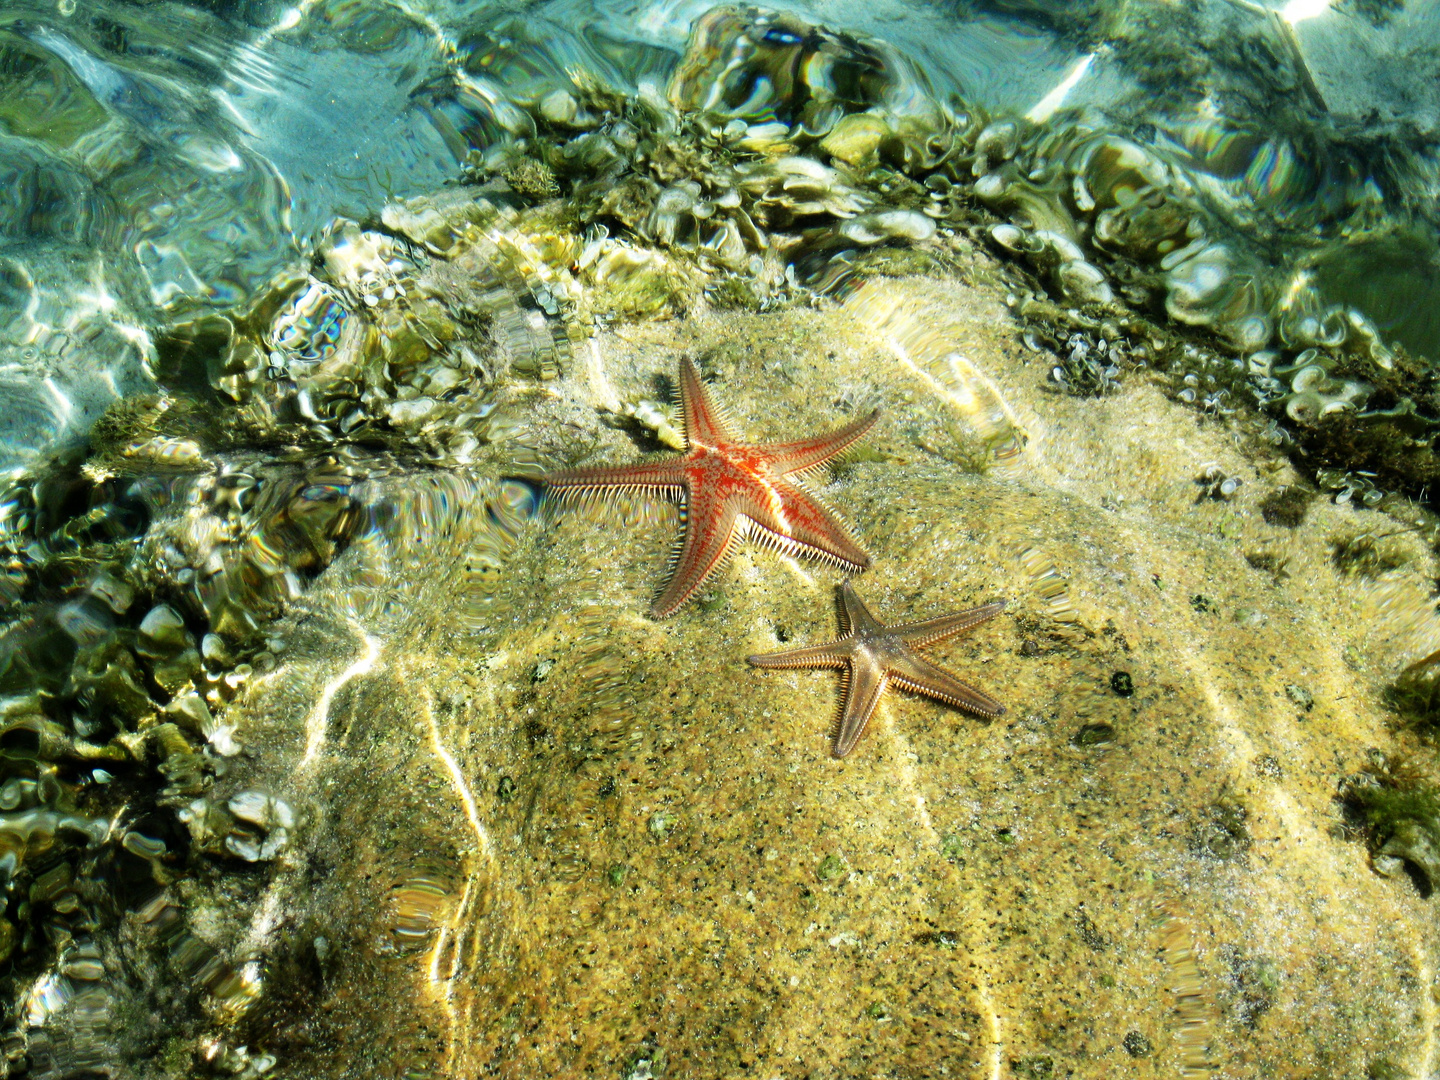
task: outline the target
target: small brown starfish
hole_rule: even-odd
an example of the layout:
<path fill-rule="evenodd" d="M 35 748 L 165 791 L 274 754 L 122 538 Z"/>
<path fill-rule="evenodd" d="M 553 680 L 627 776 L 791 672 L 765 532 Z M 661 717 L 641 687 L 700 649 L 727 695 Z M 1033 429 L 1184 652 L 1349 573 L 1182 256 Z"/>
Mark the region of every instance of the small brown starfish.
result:
<path fill-rule="evenodd" d="M 835 667 L 845 669 L 841 709 L 834 728 L 833 756 L 841 759 L 852 750 L 864 732 L 883 692 L 892 683 L 981 716 L 995 717 L 1005 713 L 1003 706 L 982 692 L 958 680 L 914 651 L 991 619 L 1005 609 L 1005 600 L 920 622 L 890 626 L 880 623 L 868 611 L 847 580 L 840 587 L 842 629 L 847 635 L 828 644 L 748 657 L 749 664 L 765 668 Z"/>
<path fill-rule="evenodd" d="M 740 540 L 750 538 L 784 552 L 820 558 L 856 572 L 869 568 L 870 557 L 849 535 L 839 520 L 800 485 L 799 478 L 817 471 L 864 435 L 880 414 L 877 410 L 834 432 L 790 443 L 753 445 L 739 443 L 726 431 L 722 413 L 710 398 L 693 361 L 681 359 L 679 388 L 687 452 L 681 456 L 624 465 L 589 467 L 548 473 L 539 479 L 563 500 L 643 491 L 683 501 L 683 537 L 672 559 L 672 576 L 651 607 L 652 618 L 665 618 L 686 602 L 729 557 Z"/>

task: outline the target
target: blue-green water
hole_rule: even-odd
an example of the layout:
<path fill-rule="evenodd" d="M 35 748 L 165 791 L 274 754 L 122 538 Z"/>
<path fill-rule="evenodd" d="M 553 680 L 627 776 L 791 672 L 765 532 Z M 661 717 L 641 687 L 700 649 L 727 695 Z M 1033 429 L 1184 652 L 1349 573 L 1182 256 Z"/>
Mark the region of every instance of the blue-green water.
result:
<path fill-rule="evenodd" d="M 424 4 L 83 5 L 67 15 L 52 5 L 18 2 L 3 12 L 8 81 L 5 100 L 6 382 L 13 405 L 4 442 L 13 468 L 57 438 L 75 439 L 110 401 L 148 386 L 149 335 L 158 322 L 246 303 L 336 215 L 363 218 L 389 197 L 428 192 L 454 177 L 465 154 L 515 137 L 511 109 L 567 82 L 568 70 L 587 70 L 619 89 L 665 85 L 702 3 L 667 6 Z M 1320 275 L 1341 302 L 1354 303 L 1414 349 L 1432 341 L 1434 156 L 1433 12 L 1421 5 L 1369 13 L 1341 8 L 1291 25 L 1247 6 L 1218 2 L 1172 17 L 1126 7 L 929 6 L 823 4 L 803 10 L 822 22 L 882 37 L 913 62 L 939 98 L 953 94 L 992 112 L 1075 110 L 1160 148 L 1191 171 L 1200 194 L 1264 244 L 1265 257 L 1281 262 L 1322 242 L 1351 238 L 1359 250 L 1323 259 Z M 103 342 L 79 356 L 75 341 Z"/>

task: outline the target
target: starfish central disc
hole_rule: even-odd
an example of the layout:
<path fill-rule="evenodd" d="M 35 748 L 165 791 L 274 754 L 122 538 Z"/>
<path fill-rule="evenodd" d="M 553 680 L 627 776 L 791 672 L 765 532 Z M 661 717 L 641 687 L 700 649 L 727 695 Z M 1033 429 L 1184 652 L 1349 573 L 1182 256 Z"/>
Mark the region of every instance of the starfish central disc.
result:
<path fill-rule="evenodd" d="M 892 684 L 925 695 L 982 717 L 997 717 L 1006 711 L 1000 703 L 935 665 L 915 650 L 973 627 L 998 615 L 1006 605 L 1001 601 L 916 623 L 886 625 L 873 618 L 847 579 L 840 588 L 842 630 L 845 636 L 831 643 L 748 657 L 749 664 L 764 668 L 840 667 L 846 673 L 841 706 L 833 731 L 833 756 L 841 759 L 853 749 L 864 732 L 885 690 Z"/>
<path fill-rule="evenodd" d="M 625 465 L 589 467 L 548 473 L 540 479 L 561 500 L 616 496 L 626 493 L 648 493 L 683 501 L 683 535 L 674 554 L 671 577 L 650 608 L 652 617 L 665 618 L 685 603 L 729 558 L 740 541 L 749 539 L 784 552 L 815 557 L 856 572 L 867 569 L 871 560 L 835 515 L 804 488 L 803 477 L 819 470 L 863 436 L 878 419 L 878 409 L 836 431 L 792 442 L 754 445 L 741 444 L 728 434 L 721 410 L 712 401 L 693 362 L 684 358 L 680 364 L 680 397 L 687 449 L 683 455 Z"/>

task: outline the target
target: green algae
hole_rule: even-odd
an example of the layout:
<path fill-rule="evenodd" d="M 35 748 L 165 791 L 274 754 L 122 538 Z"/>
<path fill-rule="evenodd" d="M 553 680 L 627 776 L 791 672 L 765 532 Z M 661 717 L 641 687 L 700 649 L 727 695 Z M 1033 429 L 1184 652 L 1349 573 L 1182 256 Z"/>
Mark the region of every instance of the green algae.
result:
<path fill-rule="evenodd" d="M 1381 757 L 1363 771 L 1347 778 L 1342 784 L 1339 798 L 1351 821 L 1357 824 L 1369 844 L 1376 869 L 1393 875 L 1402 863 L 1416 878 L 1419 886 L 1427 896 L 1440 884 L 1440 787 L 1422 767 L 1400 759 Z"/>
<path fill-rule="evenodd" d="M 1055 1061 L 1052 1057 L 1045 1055 L 1036 1055 L 1017 1059 L 1013 1058 L 1009 1060 L 1009 1066 L 1013 1075 L 1019 1080 L 1049 1080 L 1056 1075 Z"/>
<path fill-rule="evenodd" d="M 968 845 L 965 838 L 957 834 L 949 834 L 942 839 L 940 850 L 942 857 L 953 864 L 963 868 L 965 863 L 964 854 Z"/>
<path fill-rule="evenodd" d="M 1298 528 L 1303 522 L 1310 506 L 1317 493 L 1312 489 L 1299 485 L 1287 485 L 1269 492 L 1260 503 L 1260 509 L 1264 518 L 1268 523 L 1291 529 Z"/>
<path fill-rule="evenodd" d="M 560 191 L 560 185 L 553 169 L 545 161 L 524 158 L 509 162 L 501 174 L 512 191 L 523 198 L 536 202 L 542 202 L 555 197 Z"/>
<path fill-rule="evenodd" d="M 1122 1046 L 1129 1055 L 1134 1058 L 1149 1057 L 1154 1051 L 1153 1042 L 1142 1033 L 1136 1030 L 1128 1031 L 1122 1041 Z"/>
<path fill-rule="evenodd" d="M 1092 723 L 1081 726 L 1072 737 L 1072 743 L 1076 746 L 1082 748 L 1092 748 L 1105 746 L 1113 742 L 1116 737 L 1115 729 L 1112 725 L 1104 723 Z"/>
<path fill-rule="evenodd" d="M 1242 856 L 1252 846 L 1253 840 L 1248 823 L 1249 814 L 1244 806 L 1232 795 L 1224 793 L 1208 807 L 1202 820 L 1198 822 L 1191 836 L 1192 850 L 1198 854 L 1223 861 L 1229 861 Z"/>
<path fill-rule="evenodd" d="M 1388 545 L 1382 542 L 1419 529 L 1410 529 L 1376 533 L 1366 532 L 1330 539 L 1332 563 L 1344 574 L 1375 577 L 1403 567 L 1414 557 L 1412 552 L 1393 542 Z"/>
<path fill-rule="evenodd" d="M 58 56 L 9 32 L 0 33 L 0 61 L 6 73 L 5 87 L 0 93 L 0 122 L 12 135 L 43 140 L 61 149 L 68 148 L 87 135 L 104 126 L 109 119 L 106 109 Z"/>
<path fill-rule="evenodd" d="M 1374 1058 L 1366 1067 L 1366 1074 L 1367 1080 L 1412 1080 L 1413 1075 L 1409 1070 L 1387 1058 Z"/>
<path fill-rule="evenodd" d="M 1402 726 L 1415 732 L 1427 741 L 1433 743 L 1440 738 L 1440 673 L 1432 658 L 1427 657 L 1406 668 L 1386 688 L 1384 694 L 1386 703 L 1394 710 Z"/>

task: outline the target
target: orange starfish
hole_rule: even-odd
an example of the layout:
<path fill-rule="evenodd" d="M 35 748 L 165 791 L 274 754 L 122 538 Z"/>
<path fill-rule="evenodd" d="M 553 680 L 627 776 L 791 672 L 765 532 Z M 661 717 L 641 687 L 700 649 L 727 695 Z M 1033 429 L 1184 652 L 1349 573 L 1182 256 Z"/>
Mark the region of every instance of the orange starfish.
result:
<path fill-rule="evenodd" d="M 870 614 L 847 579 L 840 587 L 842 638 L 832 643 L 748 657 L 749 664 L 766 668 L 836 667 L 845 669 L 841 709 L 834 728 L 833 756 L 841 759 L 853 749 L 866 728 L 885 689 L 891 683 L 987 718 L 1004 714 L 1003 706 L 982 692 L 958 680 L 913 650 L 995 618 L 1007 605 L 1002 601 L 920 622 L 890 626 L 881 623 Z"/>
<path fill-rule="evenodd" d="M 727 433 L 721 412 L 710 398 L 693 361 L 681 359 L 679 389 L 687 452 L 680 456 L 625 465 L 588 467 L 548 473 L 540 480 L 563 500 L 638 492 L 682 500 L 683 537 L 672 559 L 672 575 L 652 605 L 650 616 L 663 619 L 679 608 L 723 565 L 740 541 L 748 538 L 781 551 L 824 559 L 856 573 L 869 567 L 870 557 L 851 537 L 835 515 L 820 504 L 800 483 L 800 477 L 817 471 L 864 435 L 879 416 L 879 409 L 834 432 L 791 443 L 744 445 Z"/>

